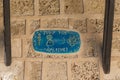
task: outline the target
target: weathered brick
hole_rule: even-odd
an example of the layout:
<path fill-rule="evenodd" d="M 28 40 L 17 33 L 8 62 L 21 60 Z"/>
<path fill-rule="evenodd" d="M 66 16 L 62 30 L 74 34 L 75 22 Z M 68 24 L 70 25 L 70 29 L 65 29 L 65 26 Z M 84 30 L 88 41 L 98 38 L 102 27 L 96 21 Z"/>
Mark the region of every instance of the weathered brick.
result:
<path fill-rule="evenodd" d="M 44 75 L 43 79 L 46 80 L 67 80 L 67 64 L 64 62 L 44 62 L 46 63 L 42 63 L 45 64 L 43 66 L 44 70 L 43 68 L 44 72 L 43 70 Z"/>
<path fill-rule="evenodd" d="M 21 43 L 21 39 L 12 39 L 12 44 L 11 42 L 12 48 L 12 56 L 15 57 L 21 57 L 22 53 L 21 55 L 21 49 L 22 51 L 21 46 L 22 48 Z"/>
<path fill-rule="evenodd" d="M 23 80 L 23 74 L 24 66 L 23 62 L 17 61 L 18 62 L 13 61 L 11 66 L 10 67 L 6 67 L 4 63 L 0 62 L 0 79 L 3 80 Z"/>
<path fill-rule="evenodd" d="M 120 19 L 115 19 L 114 21 L 113 28 L 113 32 L 120 32 Z"/>
<path fill-rule="evenodd" d="M 97 24 L 96 22 L 97 26 L 95 27 L 96 29 L 97 34 L 98 33 L 102 33 L 103 32 L 104 24 L 104 20 L 102 19 L 97 19 Z"/>
<path fill-rule="evenodd" d="M 87 35 L 85 39 L 85 44 L 86 50 L 84 50 L 85 54 L 83 55 L 86 57 L 94 57 L 98 56 L 97 51 L 96 45 L 97 47 L 96 43 L 96 39 L 95 35 Z"/>
<path fill-rule="evenodd" d="M 120 43 L 119 45 L 120 41 L 120 37 L 118 38 L 114 38 L 113 41 L 112 45 L 113 44 L 112 46 L 113 50 L 120 50 Z"/>
<path fill-rule="evenodd" d="M 100 13 L 104 13 L 104 7 L 105 9 L 104 4 L 105 1 L 103 0 L 84 0 L 84 7 L 85 13 L 94 13 L 95 14 Z"/>
<path fill-rule="evenodd" d="M 111 70 L 110 74 L 104 74 L 104 79 L 102 80 L 120 80 L 120 60 L 116 59 L 117 60 L 112 60 L 111 63 L 112 67 L 111 65 Z"/>
<path fill-rule="evenodd" d="M 30 32 L 29 30 L 30 34 L 33 34 L 35 30 L 39 29 L 40 27 L 40 20 L 31 20 L 30 23 Z"/>
<path fill-rule="evenodd" d="M 72 75 L 72 80 L 100 80 L 99 69 L 99 67 L 98 62 L 90 60 L 91 61 L 82 61 L 76 62 L 72 62 L 71 67 L 72 65 L 71 69 Z"/>
<path fill-rule="evenodd" d="M 115 13 L 118 14 L 120 13 L 120 0 L 115 0 Z"/>
<path fill-rule="evenodd" d="M 26 33 L 26 25 L 25 20 L 15 20 L 11 22 L 11 34 L 12 36 L 16 36 L 25 35 Z"/>
<path fill-rule="evenodd" d="M 3 0 L 0 0 L 0 18 L 3 14 Z"/>
<path fill-rule="evenodd" d="M 39 15 L 55 15 L 60 13 L 60 1 L 58 0 L 39 0 Z"/>
<path fill-rule="evenodd" d="M 69 28 L 71 28 L 78 31 L 78 32 L 82 33 L 86 33 L 87 31 L 87 23 L 86 19 L 71 19 L 73 18 L 69 19 Z"/>
<path fill-rule="evenodd" d="M 88 32 L 93 33 L 102 33 L 103 32 L 104 24 L 104 20 L 100 19 L 88 19 L 87 22 Z"/>
<path fill-rule="evenodd" d="M 64 18 L 52 18 L 48 19 L 49 18 L 45 19 L 42 19 L 41 23 L 41 27 L 46 28 L 68 28 L 68 19 Z"/>
<path fill-rule="evenodd" d="M 64 10 L 66 14 L 79 14 L 83 13 L 83 0 L 65 0 L 65 4 L 64 9 L 66 10 Z"/>
<path fill-rule="evenodd" d="M 25 67 L 26 66 L 25 71 L 26 75 L 25 73 L 25 80 L 42 80 L 42 63 L 41 62 L 37 62 L 33 61 L 35 62 L 26 62 L 26 63 Z"/>
<path fill-rule="evenodd" d="M 30 16 L 34 14 L 34 0 L 11 0 L 11 15 L 14 16 Z"/>
<path fill-rule="evenodd" d="M 120 56 L 120 43 L 119 45 L 120 41 L 120 38 L 119 33 L 113 33 L 112 48 L 112 56 Z"/>
<path fill-rule="evenodd" d="M 102 19 L 87 19 L 87 22 L 88 32 L 95 33 L 103 33 L 104 27 L 104 20 Z M 113 32 L 120 32 L 120 20 L 119 19 L 115 19 L 113 25 Z"/>
<path fill-rule="evenodd" d="M 93 33 L 97 32 L 96 31 L 95 27 L 97 26 L 96 23 L 97 23 L 97 19 L 87 19 L 87 24 L 88 32 Z"/>

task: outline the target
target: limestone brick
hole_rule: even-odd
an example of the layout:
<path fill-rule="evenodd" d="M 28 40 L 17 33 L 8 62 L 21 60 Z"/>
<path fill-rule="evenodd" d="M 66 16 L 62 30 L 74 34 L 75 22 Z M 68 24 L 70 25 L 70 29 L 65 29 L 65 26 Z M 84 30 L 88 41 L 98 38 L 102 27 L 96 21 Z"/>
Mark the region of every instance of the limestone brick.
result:
<path fill-rule="evenodd" d="M 72 76 L 72 80 L 100 80 L 99 70 L 99 66 L 97 62 L 95 61 L 91 61 L 93 60 L 89 61 L 82 61 L 76 62 L 72 62 L 71 67 Z"/>
<path fill-rule="evenodd" d="M 4 63 L 0 62 L 0 79 L 3 80 L 23 80 L 23 74 L 24 66 L 23 62 L 17 61 L 13 61 L 12 65 L 10 67 L 6 67 Z"/>
<path fill-rule="evenodd" d="M 66 14 L 82 14 L 84 12 L 83 7 L 83 0 L 64 0 L 65 2 L 64 10 Z"/>
<path fill-rule="evenodd" d="M 43 77 L 44 75 L 43 79 L 46 80 L 68 80 L 67 77 L 67 66 L 65 62 L 45 62 L 43 66 L 43 68 L 46 68 L 42 70 L 45 70 L 43 72 L 44 74 Z"/>
<path fill-rule="evenodd" d="M 11 0 L 11 15 L 14 16 L 32 16 L 34 13 L 34 0 Z"/>
<path fill-rule="evenodd" d="M 60 1 L 58 0 L 39 0 L 39 15 L 56 15 L 60 14 Z"/>
<path fill-rule="evenodd" d="M 26 33 L 26 25 L 25 20 L 13 20 L 11 23 L 11 36 L 16 36 L 25 35 Z"/>
<path fill-rule="evenodd" d="M 42 80 L 42 63 L 40 62 L 36 62 L 38 61 L 34 62 L 36 61 L 32 62 L 26 62 L 25 65 L 25 76 L 26 74 L 25 78 L 26 76 L 25 80 Z"/>
<path fill-rule="evenodd" d="M 103 0 L 84 0 L 84 9 L 85 13 L 90 13 L 95 14 L 104 13 L 104 11 L 105 5 L 104 7 L 105 1 Z"/>

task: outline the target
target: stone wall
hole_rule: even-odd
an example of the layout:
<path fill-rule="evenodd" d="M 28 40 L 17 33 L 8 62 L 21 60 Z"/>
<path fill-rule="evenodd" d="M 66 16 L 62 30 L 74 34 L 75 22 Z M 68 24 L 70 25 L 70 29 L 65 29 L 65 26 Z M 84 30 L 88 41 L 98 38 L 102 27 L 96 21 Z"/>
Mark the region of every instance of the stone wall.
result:
<path fill-rule="evenodd" d="M 107 75 L 104 74 L 102 69 L 101 64 L 99 57 L 101 53 L 102 38 L 104 18 L 104 8 L 105 0 L 10 0 L 11 2 L 11 21 L 12 53 L 12 64 L 10 67 L 6 67 L 3 62 L 4 62 L 3 52 L 0 52 L 0 80 L 120 80 L 120 26 L 120 0 L 116 0 L 115 9 L 115 13 L 113 35 L 112 54 L 111 69 L 111 73 Z M 41 29 L 57 29 L 74 30 L 79 32 L 81 36 L 82 42 L 82 44 L 79 52 L 74 54 L 66 55 L 59 55 L 38 53 L 33 50 L 32 45 L 32 38 L 34 31 L 38 30 Z M 1 30 L 3 26 L 2 17 L 3 13 L 2 12 L 2 1 L 4 0 L 0 0 L 0 28 Z"/>

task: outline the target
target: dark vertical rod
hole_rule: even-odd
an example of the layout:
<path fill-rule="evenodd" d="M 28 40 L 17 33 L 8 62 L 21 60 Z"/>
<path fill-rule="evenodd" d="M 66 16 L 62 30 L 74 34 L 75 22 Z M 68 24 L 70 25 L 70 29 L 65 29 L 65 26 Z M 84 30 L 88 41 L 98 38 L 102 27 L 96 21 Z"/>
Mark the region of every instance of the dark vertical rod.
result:
<path fill-rule="evenodd" d="M 3 7 L 4 21 L 4 37 L 5 51 L 5 56 L 4 54 L 5 58 L 5 62 L 6 66 L 10 66 L 11 62 L 11 38 L 10 25 L 10 0 L 3 0 Z"/>
<path fill-rule="evenodd" d="M 103 42 L 103 46 L 102 59 L 104 73 L 106 74 L 110 73 L 110 69 L 111 59 L 111 53 L 112 39 L 113 24 L 114 16 L 114 6 L 115 0 L 106 0 L 105 4 L 106 2 L 105 6 L 106 4 L 105 11 L 104 26 Z"/>

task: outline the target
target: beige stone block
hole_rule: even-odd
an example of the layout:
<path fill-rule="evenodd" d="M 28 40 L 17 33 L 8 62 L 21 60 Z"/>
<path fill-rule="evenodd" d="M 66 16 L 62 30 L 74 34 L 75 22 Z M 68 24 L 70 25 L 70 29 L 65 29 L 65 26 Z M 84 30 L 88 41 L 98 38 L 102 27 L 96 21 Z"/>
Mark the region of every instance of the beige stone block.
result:
<path fill-rule="evenodd" d="M 81 60 L 76 61 L 76 60 L 71 63 L 71 68 L 72 76 L 71 74 L 72 79 L 70 80 L 102 80 L 100 78 L 99 65 L 98 61 L 90 59 L 91 60 L 84 60 L 86 61 L 83 60 L 79 61 Z"/>
<path fill-rule="evenodd" d="M 40 29 L 40 20 L 30 20 L 30 22 L 29 29 L 30 27 L 29 32 L 31 34 L 33 34 L 35 30 L 36 31 L 38 29 Z"/>
<path fill-rule="evenodd" d="M 96 22 L 97 24 L 97 19 L 87 19 L 87 24 L 88 32 L 93 33 L 97 32 L 96 31 L 95 27 L 97 26 Z"/>
<path fill-rule="evenodd" d="M 22 56 L 22 52 L 21 49 L 22 51 L 21 46 L 22 48 L 21 43 L 21 39 L 12 39 L 11 43 L 12 47 L 12 57 L 21 57 Z"/>
<path fill-rule="evenodd" d="M 120 32 L 120 19 L 115 19 L 114 21 L 113 28 L 113 32 Z"/>
<path fill-rule="evenodd" d="M 119 37 L 120 34 L 119 33 L 115 33 L 113 34 L 112 47 L 112 56 L 120 56 L 120 35 Z"/>
<path fill-rule="evenodd" d="M 87 20 L 85 19 L 72 18 L 70 18 L 69 21 L 69 28 L 73 29 L 81 33 L 87 33 Z"/>
<path fill-rule="evenodd" d="M 25 20 L 13 20 L 11 23 L 11 35 L 12 37 L 15 36 L 25 35 L 26 33 L 26 25 Z"/>
<path fill-rule="evenodd" d="M 23 74 L 24 66 L 23 62 L 17 61 L 13 61 L 11 66 L 7 67 L 6 67 L 4 63 L 0 62 L 0 79 L 3 80 L 23 80 Z"/>
<path fill-rule="evenodd" d="M 96 29 L 96 33 L 103 33 L 104 25 L 104 20 L 102 19 L 97 19 L 97 24 L 96 22 L 97 26 L 95 27 Z"/>
<path fill-rule="evenodd" d="M 68 28 L 68 19 L 66 18 L 53 18 L 47 19 L 49 18 L 45 19 L 45 18 L 41 20 L 41 27 L 44 28 L 64 28 L 62 29 Z"/>
<path fill-rule="evenodd" d="M 83 7 L 83 0 L 64 0 L 65 2 L 64 10 L 66 14 L 82 14 L 84 12 Z"/>
<path fill-rule="evenodd" d="M 87 23 L 88 32 L 93 33 L 102 33 L 103 32 L 104 24 L 104 20 L 102 19 L 89 19 L 88 18 Z"/>
<path fill-rule="evenodd" d="M 103 33 L 104 27 L 104 19 L 87 19 L 87 24 L 88 32 L 93 33 Z M 120 32 L 120 20 L 119 19 L 115 19 L 113 25 L 113 32 Z"/>
<path fill-rule="evenodd" d="M 34 0 L 11 0 L 11 15 L 14 16 L 32 16 L 34 13 Z"/>
<path fill-rule="evenodd" d="M 97 57 L 98 56 L 97 47 L 96 36 L 92 34 L 86 34 L 86 36 L 84 40 L 85 46 L 84 45 L 85 49 L 84 47 L 84 52 L 83 56 L 86 57 Z"/>
<path fill-rule="evenodd" d="M 39 15 L 55 15 L 60 14 L 60 0 L 39 0 Z"/>
<path fill-rule="evenodd" d="M 103 77 L 104 79 L 102 80 L 120 80 L 120 59 L 117 59 L 113 60 L 112 58 L 111 65 L 111 69 L 110 74 L 104 74 Z"/>
<path fill-rule="evenodd" d="M 120 0 L 115 0 L 115 13 L 118 14 L 120 13 Z"/>
<path fill-rule="evenodd" d="M 35 61 L 33 62 L 26 62 L 25 65 L 25 80 L 42 80 L 42 63 L 40 62 Z"/>
<path fill-rule="evenodd" d="M 103 0 L 84 0 L 84 9 L 85 13 L 90 13 L 95 14 L 104 13 L 104 10 L 105 6 L 104 8 L 105 1 Z"/>
<path fill-rule="evenodd" d="M 43 65 L 43 80 L 68 80 L 67 77 L 67 63 L 65 62 L 44 62 Z"/>
<path fill-rule="evenodd" d="M 3 14 L 3 0 L 0 0 L 0 18 Z"/>

